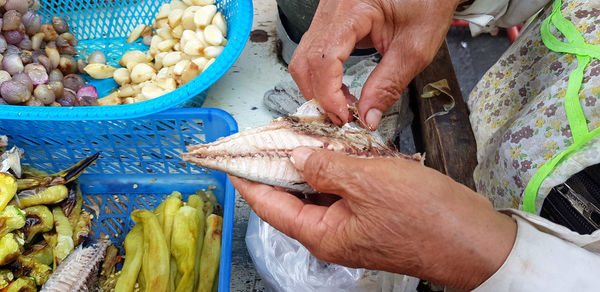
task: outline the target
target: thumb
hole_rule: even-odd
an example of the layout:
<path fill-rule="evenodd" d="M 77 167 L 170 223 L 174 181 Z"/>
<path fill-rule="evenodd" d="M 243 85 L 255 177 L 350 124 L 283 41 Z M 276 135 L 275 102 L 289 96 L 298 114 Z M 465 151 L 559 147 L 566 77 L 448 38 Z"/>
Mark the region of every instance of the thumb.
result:
<path fill-rule="evenodd" d="M 365 161 L 356 161 L 360 158 L 354 158 L 341 153 L 326 150 L 303 147 L 299 147 L 293 151 L 291 161 L 302 174 L 303 178 L 316 190 L 323 193 L 335 194 L 344 197 L 359 190 L 356 184 L 360 182 L 361 169 L 364 165 Z"/>
<path fill-rule="evenodd" d="M 415 68 L 417 64 L 412 58 L 403 58 L 404 55 L 399 48 L 393 47 L 386 51 L 383 57 L 371 74 L 364 85 L 361 94 L 358 107 L 361 120 L 363 121 L 364 126 L 372 130 L 376 129 L 384 112 L 396 102 L 400 98 L 403 91 L 416 73 L 419 68 Z"/>

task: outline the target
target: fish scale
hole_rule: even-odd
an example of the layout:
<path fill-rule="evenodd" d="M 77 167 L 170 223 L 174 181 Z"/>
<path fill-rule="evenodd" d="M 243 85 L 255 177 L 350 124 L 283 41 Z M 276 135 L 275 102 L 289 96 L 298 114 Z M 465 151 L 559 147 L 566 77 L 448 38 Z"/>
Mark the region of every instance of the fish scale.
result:
<path fill-rule="evenodd" d="M 182 155 L 183 159 L 203 167 L 220 171 L 256 182 L 282 187 L 290 191 L 308 194 L 317 192 L 307 184 L 290 160 L 293 149 L 303 146 L 325 149 L 344 153 L 351 156 L 364 158 L 383 157 L 397 157 L 424 162 L 420 154 L 407 155 L 400 153 L 382 141 L 377 134 L 350 124 L 341 127 L 334 124 L 329 120 L 322 109 L 313 101 L 309 101 L 300 107 L 297 113 L 288 117 L 276 119 L 264 126 L 243 131 L 230 136 L 221 138 L 212 143 L 189 146 L 188 151 Z"/>

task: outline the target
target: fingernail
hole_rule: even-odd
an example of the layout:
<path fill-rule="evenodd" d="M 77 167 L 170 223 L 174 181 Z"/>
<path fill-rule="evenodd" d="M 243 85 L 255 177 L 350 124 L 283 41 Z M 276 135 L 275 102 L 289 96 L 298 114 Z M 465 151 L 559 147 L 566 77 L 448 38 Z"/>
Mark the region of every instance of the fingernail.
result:
<path fill-rule="evenodd" d="M 379 109 L 373 108 L 368 111 L 365 118 L 367 125 L 370 130 L 375 130 L 382 117 L 382 113 Z"/>
<path fill-rule="evenodd" d="M 337 115 L 330 113 L 329 112 L 328 116 L 331 121 L 335 124 L 340 125 L 342 124 L 342 121 Z"/>
<path fill-rule="evenodd" d="M 314 152 L 314 150 L 310 148 L 304 147 L 299 147 L 301 148 L 296 148 L 292 153 L 290 160 L 298 170 L 302 171 L 304 169 L 304 165 L 309 156 Z"/>

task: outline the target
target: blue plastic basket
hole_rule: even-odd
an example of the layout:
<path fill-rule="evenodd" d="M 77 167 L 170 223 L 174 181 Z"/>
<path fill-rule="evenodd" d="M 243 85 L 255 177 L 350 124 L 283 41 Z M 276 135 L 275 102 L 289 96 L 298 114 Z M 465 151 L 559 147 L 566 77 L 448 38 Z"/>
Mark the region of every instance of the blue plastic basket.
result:
<path fill-rule="evenodd" d="M 94 214 L 93 205 L 99 207 L 100 214 L 93 219 L 92 226 L 95 238 L 107 238 L 120 245 L 133 225 L 130 215 L 131 211 L 139 208 L 154 209 L 167 195 L 176 190 L 181 192 L 185 198 L 197 190 L 215 186 L 213 191 L 224 210 L 223 232 L 219 276 L 219 291 L 229 291 L 235 195 L 234 189 L 224 173 L 197 167 L 183 162 L 180 157 L 187 145 L 209 142 L 237 132 L 237 126 L 233 118 L 223 110 L 206 108 L 187 108 L 170 110 L 143 118 L 121 121 L 117 120 L 97 121 L 28 121 L 0 120 L 0 134 L 9 135 L 9 143 L 25 149 L 24 163 L 49 171 L 59 171 L 96 152 L 101 151 L 101 157 L 79 177 L 84 198 L 84 207 Z"/>
<path fill-rule="evenodd" d="M 0 118 L 9 119 L 62 120 L 110 120 L 139 117 L 168 109 L 183 104 L 190 99 L 199 97 L 186 105 L 197 106 L 202 104 L 207 94 L 200 94 L 220 78 L 230 68 L 241 53 L 246 43 L 252 26 L 253 8 L 251 0 L 216 0 L 216 5 L 226 18 L 228 27 L 228 42 L 223 51 L 211 66 L 194 79 L 176 90 L 151 100 L 133 104 L 113 106 L 81 107 L 37 107 L 0 105 Z M 41 0 L 41 7 L 39 11 L 45 22 L 49 22 L 52 16 L 57 15 L 64 17 L 70 25 L 72 31 L 79 41 L 77 48 L 84 56 L 97 49 L 106 53 L 108 64 L 118 66 L 118 61 L 126 51 L 148 49 L 139 38 L 135 43 L 127 44 L 126 39 L 131 30 L 139 24 L 152 24 L 159 7 L 171 0 Z M 90 83 L 96 86 L 100 97 L 105 96 L 118 85 L 112 79 L 94 80 Z"/>

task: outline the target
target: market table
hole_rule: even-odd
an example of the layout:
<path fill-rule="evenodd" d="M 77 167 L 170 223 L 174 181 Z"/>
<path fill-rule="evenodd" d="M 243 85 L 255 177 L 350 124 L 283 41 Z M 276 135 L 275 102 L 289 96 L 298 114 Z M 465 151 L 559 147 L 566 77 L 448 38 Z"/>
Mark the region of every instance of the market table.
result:
<path fill-rule="evenodd" d="M 444 44 L 432 64 L 414 79 L 409 88 L 411 108 L 415 115 L 413 129 L 417 151 L 426 153 L 426 165 L 450 176 L 458 181 L 474 189 L 472 175 L 476 162 L 475 142 L 468 119 L 468 110 L 463 100 L 446 45 Z M 277 10 L 275 0 L 254 0 L 254 21 L 250 39 L 238 60 L 222 78 L 210 88 L 204 106 L 220 108 L 229 112 L 236 119 L 240 130 L 268 123 L 273 117 L 262 102 L 264 93 L 273 88 L 276 83 L 283 80 L 292 80 L 285 65 L 279 58 L 276 32 Z M 231 291 L 262 291 L 264 287 L 250 259 L 244 240 L 250 209 L 240 196 L 236 197 L 232 256 Z M 448 100 L 443 98 L 420 98 L 426 84 L 446 79 L 456 102 L 454 109 L 447 115 L 439 116 L 426 121 L 427 117 L 441 110 Z"/>

